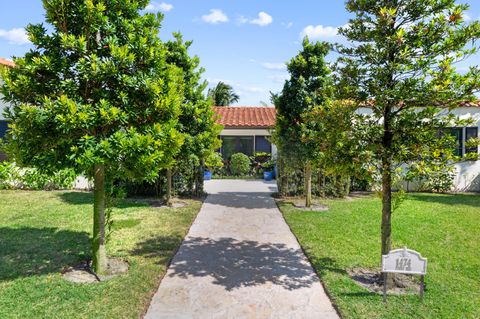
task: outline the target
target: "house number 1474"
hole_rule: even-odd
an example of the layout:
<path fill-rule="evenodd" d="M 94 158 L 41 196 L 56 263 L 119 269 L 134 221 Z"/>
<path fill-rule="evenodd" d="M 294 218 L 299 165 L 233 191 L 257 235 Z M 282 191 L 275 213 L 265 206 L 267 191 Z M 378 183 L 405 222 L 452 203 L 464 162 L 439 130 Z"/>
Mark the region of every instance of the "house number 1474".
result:
<path fill-rule="evenodd" d="M 411 259 L 409 258 L 400 258 L 396 259 L 396 265 L 395 270 L 404 271 L 411 271 Z"/>

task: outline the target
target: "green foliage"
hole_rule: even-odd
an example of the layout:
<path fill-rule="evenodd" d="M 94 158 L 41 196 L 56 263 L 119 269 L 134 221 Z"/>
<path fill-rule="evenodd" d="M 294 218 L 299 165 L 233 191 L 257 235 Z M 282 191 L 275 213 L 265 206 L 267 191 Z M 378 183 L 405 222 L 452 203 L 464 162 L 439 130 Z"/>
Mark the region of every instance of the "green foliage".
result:
<path fill-rule="evenodd" d="M 47 174 L 42 172 L 35 168 L 21 168 L 11 162 L 2 162 L 0 165 L 0 189 L 14 189 L 37 190 L 48 190 L 71 189 L 78 175 L 71 169 L 66 169 L 56 172 Z"/>
<path fill-rule="evenodd" d="M 236 94 L 231 86 L 223 82 L 219 82 L 215 87 L 208 90 L 208 95 L 212 101 L 215 106 L 228 106 L 238 101 L 240 97 Z"/>
<path fill-rule="evenodd" d="M 45 0 L 46 20 L 50 25 L 51 32 L 42 24 L 30 25 L 26 28 L 34 48 L 22 58 L 15 58 L 16 67 L 5 72 L 3 91 L 5 98 L 12 106 L 7 112 L 7 118 L 12 124 L 8 140 L 14 149 L 17 162 L 52 171 L 68 167 L 73 168 L 80 173 L 90 174 L 95 163 L 106 164 L 108 175 L 135 180 L 153 179 L 160 169 L 170 166 L 182 143 L 182 136 L 176 128 L 181 103 L 183 99 L 181 71 L 166 62 L 167 48 L 158 37 L 162 16 L 148 13 L 142 15 L 138 12 L 146 6 L 147 1 L 109 1 L 73 0 L 68 3 L 58 0 Z"/>
<path fill-rule="evenodd" d="M 205 162 L 205 166 L 211 171 L 213 172 L 214 171 L 217 169 L 222 168 L 224 165 L 223 159 L 221 153 L 215 152 L 214 152 L 207 158 Z"/>
<path fill-rule="evenodd" d="M 476 99 L 474 93 L 480 89 L 480 70 L 477 65 L 464 74 L 458 74 L 454 65 L 477 51 L 477 41 L 480 37 L 480 22 L 464 23 L 463 12 L 468 9 L 468 5 L 457 5 L 455 0 L 403 1 L 379 0 L 346 0 L 346 9 L 355 16 L 338 32 L 348 40 L 349 45 L 337 45 L 340 55 L 335 72 L 337 83 L 336 97 L 350 100 L 358 107 L 368 107 L 371 111 L 369 115 L 355 115 L 353 134 L 362 153 L 371 155 L 366 159 L 382 177 L 382 253 L 387 253 L 391 247 L 392 183 L 396 168 L 404 164 L 411 165 L 426 158 L 424 167 L 439 165 L 431 160 L 431 154 L 440 150 L 444 160 L 438 162 L 445 168 L 454 157 L 447 138 L 438 137 L 438 128 L 460 124 L 454 116 L 441 113 L 442 109 L 453 109 L 466 100 Z"/>
<path fill-rule="evenodd" d="M 152 209 L 147 200 L 135 199 L 119 200 L 118 206 L 112 211 L 114 235 L 110 239 L 108 246 L 110 254 L 128 262 L 130 267 L 128 272 L 112 280 L 90 284 L 73 284 L 65 281 L 61 274 L 66 269 L 88 258 L 91 245 L 91 203 L 93 199 L 92 193 L 72 191 L 44 192 L 0 191 L 0 254 L 2 259 L 0 269 L 0 318 L 5 319 L 21 318 L 26 319 L 53 318 L 139 318 L 145 314 L 145 308 L 158 287 L 160 282 L 168 267 L 168 262 L 172 259 L 200 209 L 202 202 L 184 199 L 188 206 L 181 208 L 158 208 Z"/>
<path fill-rule="evenodd" d="M 451 191 L 454 185 L 454 178 L 456 174 L 455 166 L 442 163 L 443 159 L 441 157 L 433 160 L 433 164 L 423 168 L 424 162 L 417 162 L 410 166 L 405 178 L 409 181 L 418 182 L 420 191 L 436 192 L 442 193 Z"/>
<path fill-rule="evenodd" d="M 329 211 L 322 214 L 302 211 L 287 203 L 279 202 L 279 206 L 293 232 L 302 246 L 335 302 L 343 318 L 367 319 L 378 318 L 406 319 L 419 318 L 428 319 L 451 318 L 477 318 L 480 307 L 480 298 L 472 298 L 472 292 L 480 292 L 480 284 L 478 270 L 480 243 L 478 239 L 480 195 L 470 195 L 410 194 L 394 215 L 395 224 L 393 236 L 394 248 L 411 247 L 429 258 L 428 273 L 426 277 L 427 287 L 424 304 L 420 303 L 417 295 L 401 295 L 389 296 L 387 304 L 383 303 L 381 294 L 368 291 L 351 278 L 350 273 L 351 269 L 364 269 L 379 270 L 378 241 L 378 230 L 380 226 L 380 211 L 381 203 L 374 195 L 347 201 L 343 200 L 324 200 L 320 203 L 329 206 Z"/>
<path fill-rule="evenodd" d="M 180 107 L 181 111 L 176 128 L 184 136 L 184 142 L 179 153 L 176 155 L 176 163 L 174 168 L 177 172 L 177 176 L 186 182 L 184 186 L 180 187 L 183 192 L 193 193 L 195 187 L 195 191 L 198 195 L 203 192 L 203 166 L 209 157 L 215 156 L 216 150 L 220 148 L 221 144 L 219 137 L 222 127 L 216 123 L 216 116 L 214 111 L 204 93 L 207 83 L 201 80 L 204 69 L 199 67 L 201 62 L 197 56 L 190 57 L 188 51 L 192 43 L 191 41 L 184 42 L 180 33 L 174 33 L 175 39 L 166 43 L 167 51 L 167 63 L 176 66 L 181 70 L 184 83 L 184 98 Z"/>
<path fill-rule="evenodd" d="M 242 153 L 237 153 L 232 155 L 230 163 L 230 168 L 231 172 L 234 176 L 239 175 L 245 175 L 251 172 L 251 162 L 248 156 Z"/>
<path fill-rule="evenodd" d="M 330 75 L 331 72 L 325 61 L 325 57 L 329 53 L 330 45 L 326 43 L 319 42 L 313 43 L 309 42 L 308 37 L 303 40 L 303 50 L 286 65 L 291 76 L 285 83 L 282 92 L 278 95 L 273 95 L 272 98 L 277 110 L 277 117 L 273 139 L 279 150 L 282 156 L 286 157 L 289 162 L 310 160 L 316 157 L 316 144 L 307 138 L 311 129 L 310 122 L 304 120 L 304 114 L 317 106 L 325 104 L 332 96 L 332 81 Z"/>

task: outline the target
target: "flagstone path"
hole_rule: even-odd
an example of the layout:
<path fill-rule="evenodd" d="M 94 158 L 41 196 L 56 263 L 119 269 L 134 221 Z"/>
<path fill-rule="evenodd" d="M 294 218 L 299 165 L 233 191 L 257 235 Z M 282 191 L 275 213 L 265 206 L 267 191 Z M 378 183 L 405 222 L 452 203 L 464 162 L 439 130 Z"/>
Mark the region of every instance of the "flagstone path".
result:
<path fill-rule="evenodd" d="M 270 194 L 276 190 L 275 183 L 258 181 L 220 180 L 206 181 L 206 189 L 209 194 L 200 212 L 178 252 L 175 256 L 153 299 L 144 318 L 178 319 L 189 318 L 233 318 L 237 319 L 246 318 L 339 318 L 315 273 L 283 218 Z"/>

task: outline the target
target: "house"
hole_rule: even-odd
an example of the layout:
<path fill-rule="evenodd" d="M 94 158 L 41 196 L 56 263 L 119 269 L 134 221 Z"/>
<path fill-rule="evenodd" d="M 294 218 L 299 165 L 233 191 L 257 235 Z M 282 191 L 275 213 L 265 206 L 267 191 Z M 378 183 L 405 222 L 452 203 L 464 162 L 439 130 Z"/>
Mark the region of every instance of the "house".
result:
<path fill-rule="evenodd" d="M 4 117 L 4 111 L 8 105 L 3 101 L 3 97 L 0 92 L 0 139 L 4 138 L 8 127 L 7 122 Z M 14 63 L 8 60 L 1 58 L 0 59 L 0 68 L 9 67 L 14 67 L 15 65 Z M 5 160 L 6 158 L 5 154 L 3 154 L 0 150 L 0 161 Z M 0 78 L 0 87 L 3 83 L 1 77 Z"/>
<path fill-rule="evenodd" d="M 220 135 L 222 142 L 222 146 L 220 150 L 224 159 L 228 159 L 233 153 L 243 153 L 250 156 L 258 152 L 269 153 L 275 156 L 276 152 L 276 147 L 268 140 L 271 135 L 270 130 L 275 126 L 276 111 L 274 107 L 234 107 L 213 107 L 218 116 L 217 123 L 221 124 L 224 128 Z"/>
<path fill-rule="evenodd" d="M 455 152 L 457 156 L 463 156 L 468 153 L 474 153 L 479 154 L 479 147 L 467 148 L 466 142 L 470 139 L 479 137 L 480 123 L 480 100 L 470 102 L 464 102 L 459 107 L 452 110 L 445 109 L 440 113 L 446 115 L 450 113 L 463 120 L 471 120 L 472 124 L 467 127 L 453 127 L 448 129 L 457 139 L 458 143 L 458 147 Z M 480 192 L 480 161 L 466 160 L 454 164 L 456 170 L 456 174 L 454 178 L 454 190 L 461 192 Z M 361 114 L 371 115 L 372 111 L 369 107 L 359 108 L 357 112 Z M 415 190 L 415 184 L 409 186 L 411 190 Z"/>
<path fill-rule="evenodd" d="M 252 155 L 256 152 L 266 152 L 276 156 L 276 147 L 268 139 L 275 124 L 276 110 L 272 107 L 239 107 L 214 107 L 215 112 L 219 117 L 217 122 L 225 127 L 220 135 L 223 142 L 221 150 L 222 155 L 226 160 L 234 153 L 240 152 L 248 155 Z M 446 109 L 442 112 L 450 112 L 462 119 L 469 119 L 473 120 L 472 126 L 450 128 L 451 133 L 457 137 L 458 143 L 456 153 L 459 157 L 472 152 L 479 154 L 479 147 L 467 149 L 466 142 L 471 138 L 478 138 L 480 127 L 480 100 L 473 102 L 465 102 L 459 107 L 450 111 Z M 454 181 L 455 191 L 480 191 L 480 161 L 474 161 L 470 160 L 455 163 L 456 173 Z M 359 114 L 371 114 L 371 108 L 365 107 L 358 110 Z M 410 185 L 410 190 L 414 190 L 415 185 Z"/>

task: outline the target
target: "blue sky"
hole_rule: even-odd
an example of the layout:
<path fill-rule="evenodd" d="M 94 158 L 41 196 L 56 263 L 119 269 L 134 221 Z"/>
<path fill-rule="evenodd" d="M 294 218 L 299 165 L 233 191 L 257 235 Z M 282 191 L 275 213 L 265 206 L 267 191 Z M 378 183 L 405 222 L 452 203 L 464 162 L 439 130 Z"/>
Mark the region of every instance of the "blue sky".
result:
<path fill-rule="evenodd" d="M 296 54 L 301 47 L 301 38 L 306 34 L 315 39 L 335 42 L 339 38 L 335 36 L 336 28 L 345 24 L 349 17 L 344 8 L 344 0 L 299 0 L 295 1 L 261 0 L 157 0 L 151 2 L 150 11 L 164 11 L 165 17 L 160 35 L 163 40 L 169 40 L 173 31 L 181 31 L 185 39 L 194 41 L 191 52 L 200 56 L 202 65 L 206 70 L 204 76 L 212 85 L 219 81 L 231 84 L 240 96 L 239 105 L 259 105 L 261 101 L 269 103 L 269 91 L 280 91 L 287 74 L 283 64 Z M 40 0 L 3 0 L 0 15 L 0 57 L 22 56 L 30 47 L 22 29 L 29 23 L 44 22 L 44 11 Z M 463 0 L 462 3 L 467 3 L 472 6 L 468 12 L 469 19 L 480 19 L 480 0 Z M 480 56 L 474 56 L 459 67 L 464 67 L 469 64 L 480 64 Z"/>

